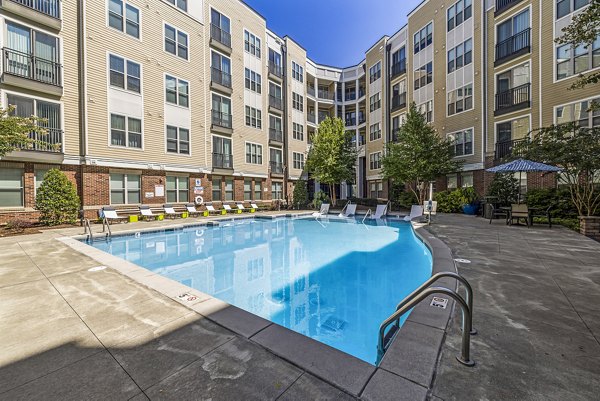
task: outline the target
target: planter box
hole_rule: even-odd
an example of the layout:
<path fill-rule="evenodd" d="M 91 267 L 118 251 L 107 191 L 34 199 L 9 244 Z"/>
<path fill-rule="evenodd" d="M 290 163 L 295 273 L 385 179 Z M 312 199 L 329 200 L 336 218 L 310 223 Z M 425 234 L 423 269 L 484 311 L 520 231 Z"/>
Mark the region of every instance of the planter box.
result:
<path fill-rule="evenodd" d="M 139 216 L 135 215 L 132 215 L 128 217 L 129 222 L 138 222 L 139 220 Z"/>
<path fill-rule="evenodd" d="M 209 211 L 205 210 L 205 212 L 204 210 L 202 214 L 204 217 L 208 217 L 209 215 Z"/>
<path fill-rule="evenodd" d="M 600 216 L 580 216 L 580 232 L 581 234 L 600 242 Z"/>

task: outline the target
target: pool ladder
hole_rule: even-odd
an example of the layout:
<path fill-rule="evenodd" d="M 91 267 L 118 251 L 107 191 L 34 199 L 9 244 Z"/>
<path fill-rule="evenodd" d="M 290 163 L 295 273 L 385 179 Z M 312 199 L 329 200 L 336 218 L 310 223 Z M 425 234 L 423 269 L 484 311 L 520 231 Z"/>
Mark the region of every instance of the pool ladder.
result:
<path fill-rule="evenodd" d="M 87 239 L 91 242 L 93 242 L 93 234 L 90 223 L 89 219 L 83 219 L 84 231 L 84 235 L 88 234 L 87 235 Z"/>
<path fill-rule="evenodd" d="M 478 333 L 472 326 L 473 298 L 473 293 L 472 288 L 466 279 L 457 273 L 449 272 L 441 272 L 435 274 L 398 304 L 395 312 L 382 323 L 379 330 L 379 335 L 377 349 L 377 364 L 379 364 L 400 328 L 400 318 L 412 308 L 429 296 L 435 294 L 441 294 L 446 295 L 454 299 L 462 309 L 462 339 L 461 354 L 455 358 L 461 363 L 467 366 L 474 366 L 475 362 L 470 357 L 470 336 Z M 464 285 L 466 294 L 465 298 L 461 297 L 457 292 L 443 287 L 429 287 L 440 279 L 446 277 L 453 278 Z M 392 326 L 388 332 L 387 329 Z"/>

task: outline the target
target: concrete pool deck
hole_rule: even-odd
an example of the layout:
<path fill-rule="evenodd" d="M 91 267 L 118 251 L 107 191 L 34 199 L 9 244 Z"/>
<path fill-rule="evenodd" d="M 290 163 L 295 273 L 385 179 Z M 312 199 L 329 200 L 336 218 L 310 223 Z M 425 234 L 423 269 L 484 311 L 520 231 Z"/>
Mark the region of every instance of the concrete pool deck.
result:
<path fill-rule="evenodd" d="M 238 312 L 239 330 L 227 330 L 228 322 L 206 317 L 206 309 L 217 310 L 223 305 L 203 300 L 189 306 L 158 293 L 130 277 L 111 269 L 88 271 L 100 263 L 80 253 L 56 238 L 81 234 L 83 229 L 54 230 L 34 235 L 0 239 L 0 254 L 5 255 L 0 270 L 0 331 L 0 400 L 31 399 L 275 399 L 290 400 L 329 399 L 352 400 L 355 394 L 365 400 L 394 399 L 486 399 L 589 399 L 599 393 L 600 347 L 598 343 L 600 292 L 600 244 L 563 229 L 508 227 L 473 218 L 440 215 L 430 230 L 451 246 L 456 256 L 471 259 L 473 264 L 459 266 L 475 289 L 475 325 L 480 334 L 473 338 L 472 356 L 478 364 L 475 368 L 466 368 L 454 361 L 460 345 L 457 313 L 447 334 L 441 327 L 432 327 L 430 339 L 410 335 L 411 327 L 428 325 L 428 321 L 410 321 L 403 327 L 405 346 L 389 350 L 381 369 L 349 364 L 339 367 L 344 381 L 326 380 L 308 357 L 304 365 L 296 360 L 303 358 L 303 335 L 286 343 L 279 327 L 268 322 L 254 327 Z M 420 358 L 439 358 L 419 352 L 423 341 L 442 346 L 438 368 L 419 373 Z M 182 224 L 178 221 L 114 225 L 113 232 Z M 521 294 L 524 283 L 533 288 L 529 299 L 518 298 L 512 307 L 513 285 Z M 393 360 L 408 360 L 416 366 L 408 372 L 394 371 Z M 540 258 L 538 253 L 545 248 L 552 254 L 563 257 Z M 540 289 L 526 280 L 535 272 Z M 539 261 L 551 260 L 555 271 Z M 325 361 L 330 349 L 322 348 Z M 372 377 L 360 377 L 370 369 Z M 571 257 L 581 250 L 583 257 Z"/>

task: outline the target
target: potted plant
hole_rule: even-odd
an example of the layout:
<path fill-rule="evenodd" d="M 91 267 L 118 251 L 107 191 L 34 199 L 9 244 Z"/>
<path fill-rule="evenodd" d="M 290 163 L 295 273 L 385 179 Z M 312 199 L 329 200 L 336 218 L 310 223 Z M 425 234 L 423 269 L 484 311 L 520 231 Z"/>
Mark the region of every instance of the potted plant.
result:
<path fill-rule="evenodd" d="M 468 215 L 476 215 L 479 208 L 479 200 L 478 202 L 479 197 L 477 193 L 473 187 L 466 187 L 461 189 L 461 194 L 460 198 L 463 212 Z"/>

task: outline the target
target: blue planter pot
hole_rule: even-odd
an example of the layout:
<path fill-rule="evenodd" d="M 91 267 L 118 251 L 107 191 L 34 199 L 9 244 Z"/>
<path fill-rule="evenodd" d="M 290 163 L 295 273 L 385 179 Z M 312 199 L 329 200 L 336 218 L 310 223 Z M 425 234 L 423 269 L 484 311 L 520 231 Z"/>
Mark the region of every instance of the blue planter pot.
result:
<path fill-rule="evenodd" d="M 462 210 L 463 208 L 463 213 L 469 215 L 476 215 L 478 210 L 479 206 L 478 204 L 466 204 L 468 205 L 463 205 Z"/>

